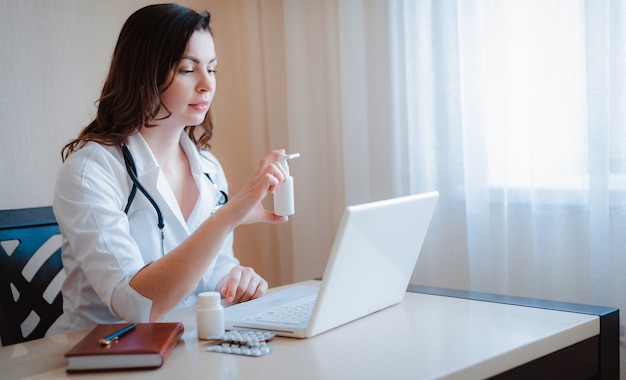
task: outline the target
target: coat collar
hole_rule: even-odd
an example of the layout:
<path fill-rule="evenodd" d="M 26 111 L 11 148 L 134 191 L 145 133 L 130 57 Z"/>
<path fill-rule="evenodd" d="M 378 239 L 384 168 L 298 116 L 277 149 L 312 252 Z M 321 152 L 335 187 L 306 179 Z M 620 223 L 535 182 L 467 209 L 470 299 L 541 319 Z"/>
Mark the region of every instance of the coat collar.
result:
<path fill-rule="evenodd" d="M 141 134 L 137 132 L 126 139 L 126 144 L 134 159 L 138 178 L 140 178 L 148 173 L 159 169 L 158 163 L 152 151 L 146 141 Z M 208 173 L 213 176 L 218 173 L 216 164 L 212 162 L 205 157 L 201 157 L 196 146 L 186 133 L 182 132 L 180 139 L 180 143 L 188 158 L 191 168 L 192 174 Z"/>
<path fill-rule="evenodd" d="M 158 171 L 159 167 L 155 157 L 147 143 L 141 134 L 137 132 L 126 139 L 126 144 L 133 158 L 137 172 L 137 177 L 141 178 L 148 174 L 149 172 Z"/>
<path fill-rule="evenodd" d="M 164 213 L 171 213 L 178 221 L 176 228 L 170 223 L 167 227 L 188 231 L 189 222 L 194 230 L 198 224 L 210 215 L 210 208 L 204 207 L 198 208 L 198 204 L 213 204 L 215 196 L 212 183 L 206 178 L 205 173 L 209 173 L 212 178 L 219 178 L 219 165 L 216 160 L 209 159 L 206 155 L 215 158 L 212 154 L 205 152 L 202 156 L 187 134 L 183 132 L 180 138 L 180 143 L 188 158 L 192 173 L 199 188 L 200 196 L 196 205 L 188 221 L 184 220 L 174 195 L 164 175 L 162 174 L 155 156 L 146 141 L 140 133 L 135 133 L 127 138 L 126 143 L 135 163 L 138 179 L 148 190 Z"/>

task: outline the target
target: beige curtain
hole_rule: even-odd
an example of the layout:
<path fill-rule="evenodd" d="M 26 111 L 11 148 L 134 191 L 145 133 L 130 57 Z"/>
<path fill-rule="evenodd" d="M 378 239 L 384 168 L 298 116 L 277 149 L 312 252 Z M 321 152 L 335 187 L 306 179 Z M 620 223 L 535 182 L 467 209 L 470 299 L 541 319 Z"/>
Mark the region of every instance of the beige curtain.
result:
<path fill-rule="evenodd" d="M 236 252 L 245 264 L 251 265 L 268 279 L 272 286 L 322 276 L 343 209 L 347 205 L 408 194 L 407 155 L 406 132 L 392 126 L 399 121 L 391 89 L 390 58 L 396 48 L 390 45 L 390 11 L 387 2 L 337 1 L 275 0 L 271 1 L 213 1 L 208 6 L 214 16 L 215 37 L 219 59 L 216 105 L 218 126 L 213 147 L 230 174 L 231 191 L 238 189 L 253 170 L 260 157 L 268 150 L 283 147 L 302 156 L 289 164 L 295 183 L 296 213 L 285 226 L 256 225 L 239 228 L 236 233 Z M 273 207 L 269 199 L 266 207 Z"/>
<path fill-rule="evenodd" d="M 276 226 L 263 224 L 240 227 L 236 232 L 236 252 L 244 264 L 252 266 L 274 286 L 321 276 L 345 202 L 344 198 L 342 141 L 339 92 L 339 66 L 337 28 L 337 8 L 334 1 L 311 2 L 307 1 L 212 1 L 207 6 L 213 16 L 216 47 L 219 58 L 218 75 L 218 91 L 215 102 L 217 126 L 213 143 L 214 150 L 222 160 L 229 178 L 232 193 L 240 188 L 254 170 L 259 159 L 270 149 L 284 148 L 291 153 L 300 152 L 301 157 L 289 163 L 295 181 L 296 213 L 287 224 Z M 272 199 L 267 199 L 265 207 L 272 208 Z"/>

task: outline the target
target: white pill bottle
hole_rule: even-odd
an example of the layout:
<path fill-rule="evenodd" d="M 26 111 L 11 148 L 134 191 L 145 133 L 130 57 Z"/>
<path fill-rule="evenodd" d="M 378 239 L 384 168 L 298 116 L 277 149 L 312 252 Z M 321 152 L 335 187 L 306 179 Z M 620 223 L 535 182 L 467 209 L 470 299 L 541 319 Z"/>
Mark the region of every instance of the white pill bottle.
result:
<path fill-rule="evenodd" d="M 224 311 L 221 301 L 220 293 L 216 292 L 203 292 L 198 295 L 198 303 L 196 315 L 198 339 L 211 339 L 211 337 L 217 337 L 225 334 Z"/>

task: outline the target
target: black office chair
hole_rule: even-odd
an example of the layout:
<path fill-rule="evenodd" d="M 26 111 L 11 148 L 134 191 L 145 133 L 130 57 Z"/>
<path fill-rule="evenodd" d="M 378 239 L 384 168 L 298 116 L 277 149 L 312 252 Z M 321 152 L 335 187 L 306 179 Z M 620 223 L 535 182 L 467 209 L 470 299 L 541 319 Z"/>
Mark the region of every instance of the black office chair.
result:
<path fill-rule="evenodd" d="M 30 208 L 0 211 L 0 337 L 3 346 L 14 344 L 43 337 L 50 327 L 62 313 L 62 299 L 60 288 L 65 276 L 61 259 L 61 235 L 51 207 Z"/>

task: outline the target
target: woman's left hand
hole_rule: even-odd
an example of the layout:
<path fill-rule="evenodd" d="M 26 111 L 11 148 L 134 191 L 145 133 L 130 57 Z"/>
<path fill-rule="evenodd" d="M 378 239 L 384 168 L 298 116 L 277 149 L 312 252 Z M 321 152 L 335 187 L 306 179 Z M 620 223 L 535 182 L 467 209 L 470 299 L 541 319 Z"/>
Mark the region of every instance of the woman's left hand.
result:
<path fill-rule="evenodd" d="M 230 273 L 221 280 L 218 284 L 218 288 L 223 296 L 225 297 L 227 302 L 234 303 L 244 302 L 250 300 L 263 296 L 266 292 L 268 288 L 268 283 L 251 268 L 238 265 L 232 269 Z"/>

